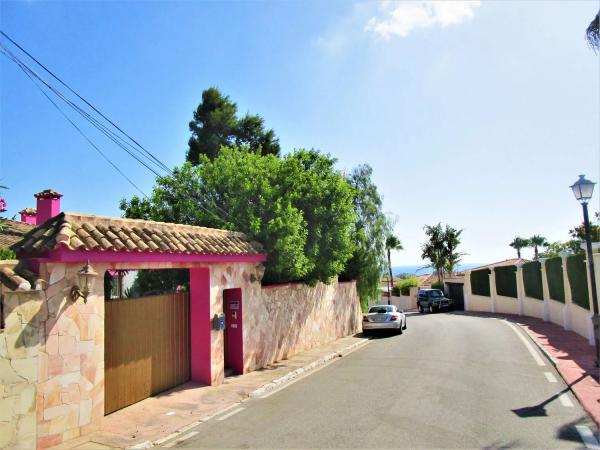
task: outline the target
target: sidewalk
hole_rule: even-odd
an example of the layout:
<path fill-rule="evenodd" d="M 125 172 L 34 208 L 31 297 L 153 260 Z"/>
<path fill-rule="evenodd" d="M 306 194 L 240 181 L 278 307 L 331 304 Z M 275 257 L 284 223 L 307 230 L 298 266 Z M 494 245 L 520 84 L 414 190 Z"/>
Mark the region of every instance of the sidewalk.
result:
<path fill-rule="evenodd" d="M 239 376 L 227 377 L 221 386 L 208 386 L 192 383 L 188 383 L 115 412 L 105 417 L 101 431 L 65 442 L 53 449 L 104 449 L 147 448 L 173 437 L 174 433 L 180 433 L 254 396 L 261 395 L 303 374 L 315 369 L 368 343 L 368 339 L 356 335 L 343 338 L 294 356 L 263 369 Z"/>
<path fill-rule="evenodd" d="M 589 345 L 588 340 L 572 331 L 568 331 L 558 325 L 535 318 L 515 315 L 468 312 L 464 314 L 471 314 L 505 318 L 520 326 L 546 355 L 550 360 L 591 418 L 600 428 L 600 396 L 599 369 L 595 367 L 596 352 L 594 346 Z"/>

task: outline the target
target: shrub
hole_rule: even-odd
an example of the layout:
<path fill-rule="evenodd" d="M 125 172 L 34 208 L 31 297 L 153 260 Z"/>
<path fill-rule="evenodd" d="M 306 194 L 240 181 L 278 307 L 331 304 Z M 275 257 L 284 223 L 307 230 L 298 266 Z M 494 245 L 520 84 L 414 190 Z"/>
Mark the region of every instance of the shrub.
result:
<path fill-rule="evenodd" d="M 565 303 L 565 295 L 562 262 L 562 257 L 554 257 L 556 258 L 551 258 L 546 261 L 545 266 L 548 284 L 550 298 L 560 302 Z"/>
<path fill-rule="evenodd" d="M 413 287 L 418 287 L 419 285 L 419 279 L 415 276 L 414 275 L 407 278 L 400 280 L 397 284 L 398 289 L 400 294 L 406 296 L 410 295 L 410 288 Z"/>
<path fill-rule="evenodd" d="M 15 260 L 16 256 L 15 252 L 10 249 L 5 247 L 6 248 L 0 248 L 0 260 Z"/>
<path fill-rule="evenodd" d="M 432 282 L 431 288 L 434 289 L 439 289 L 443 290 L 444 288 L 444 283 L 442 282 L 437 281 L 433 283 Z"/>
<path fill-rule="evenodd" d="M 486 268 L 487 269 L 482 269 L 471 272 L 470 278 L 471 284 L 471 289 L 473 294 L 478 295 L 490 297 L 490 287 L 489 278 L 490 270 Z"/>
<path fill-rule="evenodd" d="M 587 269 L 584 255 L 574 255 L 567 258 L 567 273 L 572 295 L 573 302 L 583 308 L 588 309 L 590 305 L 587 280 Z"/>
<path fill-rule="evenodd" d="M 537 261 L 523 264 L 523 278 L 525 290 L 525 295 L 529 297 L 538 299 L 543 300 L 543 292 L 541 268 L 541 263 Z"/>
<path fill-rule="evenodd" d="M 394 286 L 392 289 L 392 295 L 395 296 L 400 296 L 401 292 L 400 287 L 398 286 Z"/>
<path fill-rule="evenodd" d="M 517 293 L 516 272 L 517 268 L 513 265 L 505 266 L 495 267 L 496 291 L 499 295 L 510 297 L 517 298 Z"/>

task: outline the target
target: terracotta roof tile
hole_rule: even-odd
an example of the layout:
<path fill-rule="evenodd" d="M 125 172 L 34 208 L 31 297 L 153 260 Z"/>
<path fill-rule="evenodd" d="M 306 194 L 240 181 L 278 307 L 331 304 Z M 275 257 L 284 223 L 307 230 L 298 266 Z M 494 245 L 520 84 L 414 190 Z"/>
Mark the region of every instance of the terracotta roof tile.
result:
<path fill-rule="evenodd" d="M 21 241 L 12 245 L 13 250 L 24 253 L 38 253 L 62 247 L 72 250 L 116 250 L 148 252 L 163 252 L 189 254 L 239 255 L 264 253 L 262 246 L 241 233 L 195 226 L 139 220 L 96 216 L 71 213 L 62 213 L 36 228 L 29 228 L 29 232 L 24 235 Z"/>
<path fill-rule="evenodd" d="M 11 220 L 4 219 L 0 222 L 4 228 L 0 232 L 0 248 L 10 247 L 12 245 L 20 241 L 26 233 L 34 229 L 35 225 L 30 224 Z"/>

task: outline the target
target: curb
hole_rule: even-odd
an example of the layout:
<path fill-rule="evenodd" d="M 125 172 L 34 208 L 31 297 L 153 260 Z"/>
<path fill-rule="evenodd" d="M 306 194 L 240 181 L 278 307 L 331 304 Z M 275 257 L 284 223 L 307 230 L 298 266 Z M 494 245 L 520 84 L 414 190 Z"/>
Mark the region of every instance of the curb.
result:
<path fill-rule="evenodd" d="M 585 403 L 576 390 L 571 387 L 565 378 L 557 362 L 553 356 L 546 350 L 542 344 L 538 342 L 536 338 L 530 333 L 528 329 L 523 326 L 519 323 L 512 320 L 510 322 L 518 326 L 536 346 L 552 365 L 561 377 L 571 393 L 577 398 L 577 400 L 582 408 L 588 415 L 598 428 L 600 428 L 600 421 L 586 408 Z M 508 318 L 504 317 L 503 320 L 509 320 Z"/>
<path fill-rule="evenodd" d="M 295 379 L 301 375 L 308 373 L 336 358 L 340 358 L 365 345 L 372 339 L 370 338 L 362 338 L 364 339 L 344 348 L 339 351 L 328 354 L 312 362 L 289 373 L 266 384 L 248 394 L 249 399 L 261 396 L 268 392 L 273 390 Z"/>
<path fill-rule="evenodd" d="M 302 375 L 309 373 L 335 359 L 343 357 L 365 345 L 372 339 L 364 337 L 358 341 L 336 352 L 330 353 L 304 366 L 299 368 L 260 387 L 251 392 L 243 399 L 219 411 L 195 421 L 168 435 L 168 436 L 152 441 L 146 441 L 127 448 L 132 450 L 135 448 L 139 449 L 160 446 L 169 441 L 173 440 L 197 426 L 225 412 L 238 406 L 249 399 L 258 397 L 295 379 Z"/>

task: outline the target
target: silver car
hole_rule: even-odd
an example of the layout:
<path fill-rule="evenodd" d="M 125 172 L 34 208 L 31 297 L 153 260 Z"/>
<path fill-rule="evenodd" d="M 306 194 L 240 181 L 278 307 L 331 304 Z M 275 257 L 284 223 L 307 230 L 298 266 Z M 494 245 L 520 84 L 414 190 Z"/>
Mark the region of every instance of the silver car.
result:
<path fill-rule="evenodd" d="M 407 329 L 406 320 L 406 315 L 395 306 L 393 305 L 377 305 L 369 308 L 369 312 L 363 315 L 363 323 L 362 321 L 363 334 L 368 334 L 375 330 L 396 330 L 398 334 L 402 334 L 402 330 Z"/>

